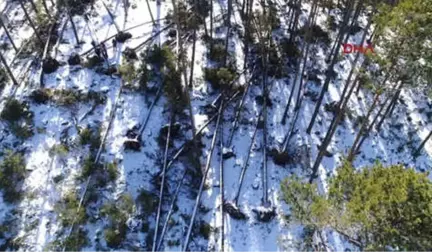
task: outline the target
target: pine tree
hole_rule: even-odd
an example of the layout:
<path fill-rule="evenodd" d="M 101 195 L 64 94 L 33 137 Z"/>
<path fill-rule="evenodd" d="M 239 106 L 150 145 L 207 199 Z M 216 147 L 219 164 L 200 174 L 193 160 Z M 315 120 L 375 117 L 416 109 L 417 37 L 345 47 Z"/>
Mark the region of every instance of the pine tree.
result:
<path fill-rule="evenodd" d="M 288 178 L 281 184 L 284 199 L 290 206 L 293 217 L 306 225 L 310 225 L 319 230 L 330 227 L 362 250 L 416 250 L 429 250 L 432 246 L 432 228 L 432 183 L 425 174 L 418 173 L 411 169 L 398 165 L 385 167 L 381 164 L 377 163 L 371 167 L 365 167 L 359 170 L 354 169 L 349 162 L 344 162 L 342 166 L 337 169 L 337 175 L 329 180 L 328 195 L 324 196 L 319 193 L 316 185 L 303 182 L 294 177 Z"/>

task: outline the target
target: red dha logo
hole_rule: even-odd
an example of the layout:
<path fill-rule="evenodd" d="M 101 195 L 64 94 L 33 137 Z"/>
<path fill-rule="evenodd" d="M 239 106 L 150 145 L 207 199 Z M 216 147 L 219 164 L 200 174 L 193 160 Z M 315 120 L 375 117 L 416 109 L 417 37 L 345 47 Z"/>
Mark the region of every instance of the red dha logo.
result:
<path fill-rule="evenodd" d="M 351 44 L 347 43 L 349 44 L 343 44 L 343 52 L 344 54 L 353 53 L 359 52 L 365 54 L 369 51 L 373 53 L 373 54 L 375 53 L 373 47 L 371 43 L 367 43 L 367 44 L 365 47 L 360 45 L 355 45 Z"/>

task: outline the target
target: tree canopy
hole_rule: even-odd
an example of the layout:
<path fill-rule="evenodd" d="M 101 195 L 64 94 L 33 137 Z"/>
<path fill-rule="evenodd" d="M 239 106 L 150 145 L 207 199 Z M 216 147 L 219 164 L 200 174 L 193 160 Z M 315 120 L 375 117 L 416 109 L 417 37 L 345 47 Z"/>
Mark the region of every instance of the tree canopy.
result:
<path fill-rule="evenodd" d="M 376 41 L 379 48 L 377 53 L 381 64 L 388 66 L 394 64 L 396 65 L 395 73 L 397 78 L 406 80 L 414 84 L 425 84 L 432 79 L 432 0 L 402 0 L 396 6 L 382 5 L 378 14 L 375 19 L 376 23 L 377 34 L 380 38 Z"/>
<path fill-rule="evenodd" d="M 311 225 L 318 229 L 329 227 L 343 235 L 362 249 L 371 250 L 386 250 L 390 248 L 400 250 L 427 250 L 432 248 L 432 228 L 432 183 L 425 175 L 399 165 L 394 165 L 386 167 L 379 163 L 371 167 L 355 170 L 348 161 L 337 169 L 337 175 L 330 179 L 328 195 L 324 197 L 318 193 L 316 185 L 302 182 L 296 177 L 288 178 L 282 183 L 281 187 L 285 201 L 290 205 L 293 217 L 306 225 Z"/>

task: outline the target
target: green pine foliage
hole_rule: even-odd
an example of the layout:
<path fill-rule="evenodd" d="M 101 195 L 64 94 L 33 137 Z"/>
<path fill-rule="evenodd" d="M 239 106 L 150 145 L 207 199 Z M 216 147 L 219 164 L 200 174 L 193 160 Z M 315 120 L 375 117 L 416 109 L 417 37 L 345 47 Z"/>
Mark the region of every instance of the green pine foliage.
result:
<path fill-rule="evenodd" d="M 78 211 L 79 201 L 79 197 L 75 191 L 67 192 L 59 202 L 57 202 L 54 208 L 58 215 L 61 225 L 65 227 L 71 226 L 73 223 L 78 224 L 84 224 L 87 220 L 88 216 L 84 207 L 81 207 Z"/>
<path fill-rule="evenodd" d="M 57 2 L 56 6 L 59 10 L 60 12 L 64 10 L 68 10 L 69 11 L 71 15 L 80 15 L 84 14 L 87 9 L 94 3 L 94 0 L 57 0 Z"/>
<path fill-rule="evenodd" d="M 150 192 L 145 190 L 141 190 L 136 200 L 140 209 L 140 213 L 145 216 L 148 216 L 155 212 L 156 208 L 158 204 L 158 199 L 155 195 Z"/>
<path fill-rule="evenodd" d="M 223 67 L 219 68 L 205 68 L 204 71 L 204 76 L 206 81 L 210 82 L 211 86 L 215 89 L 227 89 L 231 83 L 235 80 L 236 76 L 236 73 L 231 69 Z"/>
<path fill-rule="evenodd" d="M 66 251 L 81 251 L 83 247 L 89 246 L 91 244 L 89 239 L 87 235 L 88 233 L 87 231 L 81 228 L 79 228 L 73 232 L 67 237 L 63 240 L 59 239 L 48 244 L 44 249 L 44 251 L 62 251 L 63 249 Z"/>
<path fill-rule="evenodd" d="M 94 152 L 96 152 L 98 149 L 101 143 L 101 135 L 100 128 L 95 128 L 97 129 L 87 127 L 85 128 L 80 129 L 79 136 L 79 141 L 81 145 L 90 145 L 90 150 Z"/>
<path fill-rule="evenodd" d="M 183 108 L 186 103 L 186 98 L 184 94 L 183 89 L 181 85 L 181 75 L 180 71 L 176 68 L 177 58 L 176 56 L 168 46 L 159 47 L 155 45 L 146 53 L 142 55 L 143 61 L 141 65 L 140 70 L 145 79 L 140 82 L 149 81 L 149 70 L 146 65 L 149 64 L 154 72 L 160 72 L 160 76 L 162 80 L 163 90 L 165 95 L 171 103 L 177 108 Z"/>
<path fill-rule="evenodd" d="M 383 250 L 389 247 L 398 250 L 426 250 L 432 247 L 432 231 L 430 227 L 432 223 L 432 183 L 425 175 L 399 165 L 385 167 L 378 162 L 372 167 L 355 170 L 348 161 L 337 169 L 337 175 L 330 180 L 328 193 L 327 197 L 319 195 L 315 184 L 304 183 L 293 177 L 285 179 L 281 186 L 285 201 L 290 205 L 293 216 L 304 224 L 317 228 L 330 227 L 350 239 L 362 249 L 375 250 Z"/>
<path fill-rule="evenodd" d="M 3 197 L 6 202 L 11 203 L 16 202 L 20 197 L 20 187 L 25 177 L 26 172 L 26 168 L 25 161 L 23 155 L 19 153 L 15 153 L 9 150 L 7 150 L 0 164 L 0 188 L 3 192 Z"/>
<path fill-rule="evenodd" d="M 135 68 L 134 63 L 133 61 L 126 60 L 124 57 L 122 63 L 120 66 L 118 72 L 119 70 L 120 75 L 125 83 L 126 81 L 126 85 L 134 86 L 133 84 L 134 81 L 137 76 L 137 72 Z"/>
<path fill-rule="evenodd" d="M 79 102 L 88 102 L 92 101 L 97 104 L 101 104 L 105 103 L 106 99 L 106 95 L 102 93 L 96 92 L 91 90 L 86 93 L 82 93 L 82 92 L 78 90 L 68 89 L 56 89 L 42 88 L 36 90 L 31 93 L 30 98 L 32 101 L 38 104 L 45 104 L 50 101 L 51 101 L 57 105 L 62 106 L 68 107 L 76 104 Z"/>
<path fill-rule="evenodd" d="M 11 123 L 16 122 L 23 118 L 30 116 L 30 113 L 27 104 L 21 102 L 17 100 L 12 98 L 6 102 L 5 106 L 3 110 L 0 115 L 0 118 L 7 121 Z"/>
<path fill-rule="evenodd" d="M 104 236 L 108 246 L 112 248 L 118 248 L 126 237 L 127 231 L 127 227 L 126 222 L 133 212 L 135 208 L 133 200 L 131 196 L 127 194 L 123 194 L 116 202 L 107 203 L 102 207 L 100 212 L 102 217 L 106 218 L 108 222 L 107 226 L 104 230 Z"/>
<path fill-rule="evenodd" d="M 375 47 L 379 49 L 376 52 L 376 57 L 380 58 L 378 61 L 384 70 L 393 64 L 397 64 L 394 73 L 394 77 L 411 83 L 415 85 L 424 84 L 428 84 L 432 78 L 432 52 L 430 44 L 432 40 L 432 14 L 432 0 L 401 0 L 396 6 L 391 6 L 383 4 L 379 10 L 379 14 L 374 18 L 377 25 L 377 40 Z"/>

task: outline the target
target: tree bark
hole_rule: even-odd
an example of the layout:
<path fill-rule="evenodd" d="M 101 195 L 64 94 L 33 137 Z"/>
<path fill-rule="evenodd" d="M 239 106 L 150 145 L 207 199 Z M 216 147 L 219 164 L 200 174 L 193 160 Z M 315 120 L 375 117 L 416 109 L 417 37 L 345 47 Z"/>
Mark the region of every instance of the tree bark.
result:
<path fill-rule="evenodd" d="M 336 63 L 338 54 L 338 50 L 342 41 L 344 32 L 345 30 L 345 25 L 343 25 L 340 29 L 340 35 L 335 43 L 335 49 L 336 47 L 335 53 L 331 52 L 330 55 L 331 57 L 333 54 L 333 58 L 327 70 L 326 77 L 323 87 L 320 92 L 319 97 L 314 110 L 312 118 L 310 122 L 306 131 L 309 135 L 310 134 L 315 121 L 322 103 L 324 96 L 328 89 L 331 77 L 330 75 L 333 71 L 334 66 Z M 347 12 L 344 23 L 345 24 L 348 22 L 351 10 L 351 5 L 353 4 L 349 4 Z"/>
<path fill-rule="evenodd" d="M 80 43 L 78 35 L 77 30 L 72 17 L 69 11 L 68 16 L 69 20 L 71 24 L 73 31 L 76 41 L 77 45 L 77 47 Z"/>
<path fill-rule="evenodd" d="M 46 13 L 51 20 L 51 15 L 47 5 L 46 0 L 42 0 L 42 3 Z"/>
<path fill-rule="evenodd" d="M 18 86 L 18 83 L 13 74 L 13 73 L 9 67 L 6 61 L 6 60 L 0 50 L 0 59 L 3 65 L 6 69 L 6 70 L 8 73 L 8 74 L 12 81 L 13 81 L 14 85 Z"/>
<path fill-rule="evenodd" d="M 225 41 L 225 53 L 224 62 L 224 66 L 226 66 L 228 57 L 229 37 L 231 26 L 231 22 L 232 4 L 232 0 L 228 0 L 228 9 L 227 18 L 225 22 L 226 22 L 227 29 Z"/>
<path fill-rule="evenodd" d="M 31 4 L 33 9 L 34 9 L 35 13 L 39 14 L 38 8 L 37 7 L 35 3 L 34 4 L 34 0 L 29 0 L 30 4 Z"/>
<path fill-rule="evenodd" d="M 16 53 L 18 53 L 18 49 L 15 44 L 6 26 L 1 18 L 0 19 L 0 24 L 3 28 L 5 31 L 5 33 L 12 45 Z"/>
<path fill-rule="evenodd" d="M 383 123 L 386 118 L 390 113 L 392 109 L 396 104 L 397 100 L 398 99 L 400 94 L 403 87 L 403 81 L 401 81 L 401 83 L 397 89 L 391 100 L 384 113 L 382 117 L 378 123 L 376 127 L 376 130 L 379 132 L 381 128 Z"/>
<path fill-rule="evenodd" d="M 427 136 L 422 142 L 419 146 L 414 153 L 414 156 L 417 156 L 421 151 L 424 147 L 426 143 L 432 136 L 432 131 L 430 131 L 430 132 Z"/>
<path fill-rule="evenodd" d="M 19 0 L 20 5 L 23 10 L 27 20 L 28 20 L 31 27 L 34 31 L 37 38 L 42 45 L 43 43 L 43 42 L 39 34 L 38 33 L 36 28 L 27 11 L 24 5 L 23 0 Z"/>
<path fill-rule="evenodd" d="M 307 32 L 302 45 L 301 53 L 302 57 L 304 55 L 303 67 L 301 72 L 300 75 L 300 79 L 302 79 L 308 55 L 304 54 L 305 48 L 306 46 L 307 48 L 306 50 L 308 53 L 310 44 L 308 41 L 309 36 L 310 38 L 310 30 L 311 26 L 313 26 L 312 20 L 313 20 L 316 13 L 317 4 L 317 0 L 314 0 L 308 20 L 306 26 L 307 24 Z M 293 83 L 292 82 L 292 87 L 288 101 L 288 102 L 285 108 L 281 122 L 284 126 L 285 124 L 287 115 L 295 89 L 299 73 L 301 61 L 299 59 L 296 68 L 296 74 Z M 301 87 L 300 85 L 299 89 L 300 91 Z"/>
<path fill-rule="evenodd" d="M 358 133 L 349 152 L 348 157 L 348 161 L 352 162 L 357 154 L 359 152 L 356 152 L 357 148 L 357 145 L 366 128 L 368 124 L 369 118 L 372 112 L 375 108 L 381 94 L 378 90 L 377 93 L 375 95 L 373 102 L 366 115 Z"/>
<path fill-rule="evenodd" d="M 358 17 L 361 12 L 363 5 L 363 0 L 359 0 L 356 7 L 353 17 L 349 26 L 351 29 L 355 24 L 356 22 Z M 348 41 L 350 34 L 349 29 L 347 33 L 346 31 L 346 36 L 344 42 L 345 45 Z"/>
<path fill-rule="evenodd" d="M 312 173 L 309 182 L 312 183 L 314 179 L 317 175 L 319 166 L 328 146 L 330 143 L 333 136 L 336 131 L 337 126 L 340 121 L 345 110 L 351 95 L 353 92 L 355 87 L 356 81 L 352 84 L 347 94 L 345 96 L 344 94 L 348 88 L 351 81 L 351 78 L 354 72 L 356 64 L 359 58 L 360 54 L 358 51 L 355 58 L 343 92 L 341 96 L 342 96 L 338 104 L 337 114 L 332 121 L 332 122 L 320 147 L 318 155 L 312 168 Z M 367 32 L 369 29 L 372 22 L 372 15 L 368 22 L 368 24 L 362 37 L 361 42 L 363 44 L 365 40 Z"/>
<path fill-rule="evenodd" d="M 329 62 L 332 57 L 336 57 L 337 54 L 341 44 L 342 40 L 347 29 L 347 25 L 349 21 L 352 10 L 353 1 L 349 1 L 348 5 L 345 12 L 343 19 L 343 21 L 340 28 L 334 44 L 333 45 L 329 55 L 327 59 Z M 333 55 L 336 54 L 335 56 Z"/>

